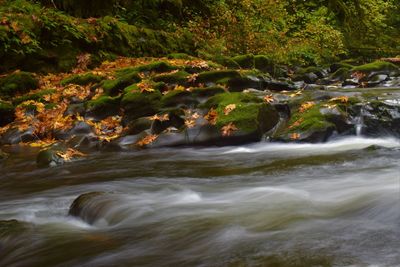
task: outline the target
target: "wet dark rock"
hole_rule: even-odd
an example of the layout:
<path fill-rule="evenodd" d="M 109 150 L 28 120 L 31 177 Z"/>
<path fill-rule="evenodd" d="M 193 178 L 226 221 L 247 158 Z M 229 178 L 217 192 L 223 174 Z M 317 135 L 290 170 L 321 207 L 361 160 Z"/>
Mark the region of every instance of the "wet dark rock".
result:
<path fill-rule="evenodd" d="M 266 89 L 273 91 L 291 91 L 299 89 L 295 86 L 295 84 L 289 81 L 281 81 L 275 80 L 271 80 L 269 81 L 265 81 L 264 84 Z"/>
<path fill-rule="evenodd" d="M 107 216 L 106 213 L 110 210 L 112 206 L 118 204 L 118 197 L 112 194 L 103 192 L 89 192 L 81 195 L 74 200 L 69 209 L 69 215 L 74 217 L 78 217 L 89 224 L 113 224 L 117 223 L 123 219 L 124 213 L 115 213 L 114 216 Z"/>
<path fill-rule="evenodd" d="M 0 161 L 7 159 L 9 155 L 8 154 L 4 152 L 0 149 Z"/>
<path fill-rule="evenodd" d="M 191 92 L 187 91 L 184 91 L 174 90 L 164 95 L 161 99 L 161 106 L 164 107 L 190 107 L 199 104 L 199 101 L 195 98 Z"/>
<path fill-rule="evenodd" d="M 34 129 L 31 127 L 23 131 L 21 131 L 17 128 L 12 128 L 7 131 L 2 135 L 1 142 L 3 144 L 17 144 L 21 142 L 28 142 L 33 141 L 38 139 L 36 135 L 34 133 Z"/>
<path fill-rule="evenodd" d="M 66 152 L 66 147 L 59 144 L 56 144 L 51 146 L 51 147 L 40 151 L 37 156 L 36 161 L 38 167 L 41 168 L 49 167 L 53 167 L 64 164 L 65 161 L 61 155 L 61 154 Z"/>

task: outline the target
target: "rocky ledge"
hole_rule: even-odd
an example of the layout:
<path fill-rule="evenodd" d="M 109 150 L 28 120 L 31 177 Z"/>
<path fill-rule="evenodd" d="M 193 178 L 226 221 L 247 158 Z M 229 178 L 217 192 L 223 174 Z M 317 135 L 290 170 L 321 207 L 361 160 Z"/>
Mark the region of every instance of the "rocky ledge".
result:
<path fill-rule="evenodd" d="M 43 76 L 24 72 L 16 72 L 0 77 L 0 141 L 4 152 L 0 152 L 0 160 L 6 160 L 10 145 L 27 145 L 41 148 L 37 158 L 38 166 L 55 166 L 95 150 L 126 150 L 178 146 L 217 146 L 242 144 L 264 140 L 284 142 L 324 142 L 335 137 L 355 134 L 368 136 L 389 135 L 396 136 L 400 135 L 400 71 L 397 65 L 386 61 L 377 61 L 364 64 L 354 61 L 345 61 L 322 67 L 292 68 L 275 64 L 265 55 L 249 55 L 220 59 L 216 62 L 206 61 L 183 54 L 173 54 L 165 58 L 158 59 L 150 58 L 121 58 L 114 62 L 106 62 L 96 69 L 90 70 L 76 69 L 73 73 Z"/>

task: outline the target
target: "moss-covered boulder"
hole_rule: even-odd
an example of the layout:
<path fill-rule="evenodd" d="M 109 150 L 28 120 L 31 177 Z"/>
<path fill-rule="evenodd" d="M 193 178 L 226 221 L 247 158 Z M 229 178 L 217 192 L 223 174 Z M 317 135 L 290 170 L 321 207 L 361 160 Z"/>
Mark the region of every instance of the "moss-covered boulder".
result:
<path fill-rule="evenodd" d="M 158 82 L 162 82 L 169 85 L 184 85 L 188 83 L 188 77 L 191 75 L 185 71 L 178 71 L 173 73 L 162 74 L 158 75 L 153 78 L 153 81 Z"/>
<path fill-rule="evenodd" d="M 85 86 L 83 85 L 94 84 L 101 82 L 104 78 L 105 77 L 97 75 L 90 73 L 86 73 L 88 74 L 75 75 L 69 76 L 71 77 L 66 78 L 61 81 L 61 85 L 64 86 L 70 84 L 75 84 Z"/>
<path fill-rule="evenodd" d="M 229 79 L 236 78 L 241 78 L 241 74 L 238 71 L 234 70 L 218 70 L 214 71 L 208 71 L 200 73 L 196 79 L 196 82 L 205 84 L 212 83 L 214 84 L 219 83 L 226 83 Z"/>
<path fill-rule="evenodd" d="M 14 120 L 14 107 L 11 103 L 3 101 L 0 100 L 0 127 L 1 127 L 10 123 Z"/>
<path fill-rule="evenodd" d="M 155 92 L 147 93 L 133 92 L 125 94 L 122 99 L 121 104 L 122 108 L 124 109 L 125 113 L 124 121 L 128 120 L 130 121 L 141 117 L 153 115 L 157 113 L 160 107 L 160 102 L 162 95 L 160 92 L 156 91 Z"/>
<path fill-rule="evenodd" d="M 346 119 L 346 114 L 339 107 L 331 108 L 324 107 L 323 103 L 303 102 L 301 106 L 293 110 L 292 115 L 284 131 L 278 133 L 278 139 L 289 141 L 297 141 L 310 142 L 314 143 L 327 141 L 330 136 L 336 131 L 345 131 Z"/>
<path fill-rule="evenodd" d="M 38 92 L 33 93 L 29 93 L 25 95 L 18 97 L 13 98 L 12 100 L 13 104 L 17 106 L 23 102 L 31 100 L 39 102 L 46 102 L 44 97 L 48 95 L 52 95 L 52 94 L 56 93 L 56 89 L 45 89 Z"/>
<path fill-rule="evenodd" d="M 100 85 L 104 90 L 105 95 L 115 96 L 122 92 L 125 88 L 141 81 L 141 79 L 137 71 L 129 69 L 125 69 L 125 70 L 116 73 L 116 78 L 114 79 L 104 80 Z"/>
<path fill-rule="evenodd" d="M 236 62 L 239 67 L 243 69 L 253 69 L 255 66 L 255 59 L 254 55 L 250 54 L 246 54 L 248 55 L 241 55 L 230 58 L 235 62 Z"/>
<path fill-rule="evenodd" d="M 342 67 L 342 68 L 337 69 L 335 72 L 330 75 L 329 79 L 331 79 L 333 81 L 344 81 L 351 78 L 351 73 L 349 68 Z"/>
<path fill-rule="evenodd" d="M 113 116 L 118 114 L 120 110 L 120 107 L 121 97 L 117 96 L 116 97 L 106 96 L 100 96 L 99 98 L 86 102 L 87 115 L 95 117 L 95 118 L 100 120 L 110 116 Z"/>
<path fill-rule="evenodd" d="M 254 57 L 254 67 L 259 70 L 263 72 L 266 72 L 272 75 L 276 74 L 275 73 L 276 67 L 272 60 L 267 56 L 263 55 L 257 55 L 255 56 Z"/>
<path fill-rule="evenodd" d="M 260 140 L 263 134 L 275 127 L 279 120 L 279 115 L 275 108 L 269 104 L 265 103 L 257 97 L 250 94 L 242 93 L 222 93 L 224 94 L 219 94 L 209 99 L 204 106 L 215 109 L 217 116 L 215 124 L 216 127 L 221 130 L 227 125 L 232 124 L 237 128 L 237 131 L 233 131 L 233 137 L 243 137 L 245 142 Z M 227 108 L 234 107 L 230 112 L 227 112 Z"/>
<path fill-rule="evenodd" d="M 0 79 L 0 96 L 4 96 L 9 97 L 14 96 L 17 94 L 23 94 L 28 92 L 39 87 L 39 83 L 38 79 L 31 73 L 25 72 L 16 72 Z"/>
<path fill-rule="evenodd" d="M 175 66 L 172 65 L 167 62 L 162 61 L 159 61 L 148 64 L 139 66 L 138 65 L 135 69 L 136 71 L 141 72 L 154 72 L 158 73 L 167 72 L 179 69 L 179 67 Z"/>
<path fill-rule="evenodd" d="M 195 98 L 191 92 L 182 90 L 174 90 L 167 93 L 167 94 L 162 97 L 161 102 L 162 107 L 181 107 L 185 106 L 187 107 L 194 106 L 200 102 Z"/>
<path fill-rule="evenodd" d="M 383 61 L 375 61 L 370 63 L 354 67 L 350 70 L 353 72 L 360 72 L 365 74 L 378 73 L 386 74 L 394 76 L 396 76 L 400 74 L 400 70 L 397 66 L 392 63 Z"/>
<path fill-rule="evenodd" d="M 170 53 L 172 54 L 168 54 L 167 57 L 169 59 L 180 59 L 189 60 L 193 58 L 193 57 L 185 53 Z"/>

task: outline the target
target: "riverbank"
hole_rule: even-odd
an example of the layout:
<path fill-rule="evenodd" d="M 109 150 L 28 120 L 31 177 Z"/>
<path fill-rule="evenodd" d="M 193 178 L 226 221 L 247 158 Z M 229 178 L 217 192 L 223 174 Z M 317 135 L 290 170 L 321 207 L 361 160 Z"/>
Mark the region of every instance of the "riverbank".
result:
<path fill-rule="evenodd" d="M 400 133 L 399 120 L 400 109 L 399 100 L 400 72 L 397 58 L 385 59 L 365 64 L 354 61 L 343 61 L 322 67 L 292 68 L 274 63 L 263 55 L 246 55 L 228 58 L 222 64 L 197 58 L 184 54 L 173 54 L 163 58 L 120 58 L 114 61 L 105 62 L 97 68 L 89 69 L 90 56 L 69 73 L 43 75 L 19 71 L 0 77 L 1 109 L 1 131 L 2 157 L 11 152 L 16 145 L 41 148 L 37 158 L 38 166 L 54 166 L 97 150 L 130 150 L 166 147 L 182 147 L 193 146 L 202 147 L 246 144 L 263 140 L 283 142 L 322 142 L 342 136 L 361 135 L 372 137 L 385 135 L 397 137 Z"/>

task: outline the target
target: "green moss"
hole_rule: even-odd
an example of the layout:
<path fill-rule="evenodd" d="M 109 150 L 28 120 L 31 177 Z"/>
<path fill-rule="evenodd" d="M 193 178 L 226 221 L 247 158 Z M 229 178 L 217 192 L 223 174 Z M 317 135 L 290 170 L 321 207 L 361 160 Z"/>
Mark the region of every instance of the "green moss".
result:
<path fill-rule="evenodd" d="M 168 54 L 167 57 L 169 59 L 180 59 L 189 60 L 193 58 L 193 57 L 187 54 L 183 53 L 170 53 L 172 54 Z"/>
<path fill-rule="evenodd" d="M 157 76 L 153 78 L 154 81 L 159 82 L 163 82 L 167 84 L 172 84 L 176 85 L 177 84 L 181 85 L 186 84 L 190 75 L 190 74 L 184 71 L 178 71 L 178 72 L 166 74 L 162 74 Z"/>
<path fill-rule="evenodd" d="M 13 121 L 14 117 L 14 107 L 12 104 L 0 100 L 0 127 L 1 127 Z"/>
<path fill-rule="evenodd" d="M 338 69 L 332 74 L 331 73 L 331 78 L 335 79 L 344 80 L 352 77 L 351 76 L 349 69 L 343 67 Z"/>
<path fill-rule="evenodd" d="M 31 90 L 35 89 L 39 86 L 39 82 L 37 78 L 32 74 L 27 72 L 16 72 L 14 73 L 9 75 L 3 78 L 0 78 L 0 95 L 7 96 L 13 96 L 17 94 L 23 94 L 28 92 Z"/>
<path fill-rule="evenodd" d="M 373 72 L 382 71 L 399 72 L 399 68 L 395 65 L 393 63 L 382 61 L 375 61 L 370 63 L 358 66 L 352 68 L 351 71 L 356 72 L 361 72 L 368 73 Z"/>
<path fill-rule="evenodd" d="M 159 62 L 154 62 L 146 65 L 142 65 L 135 68 L 136 71 L 143 72 L 159 72 L 157 73 L 167 72 L 179 69 L 178 67 L 169 64 L 169 63 L 162 61 L 157 61 Z"/>
<path fill-rule="evenodd" d="M 334 127 L 335 125 L 329 121 L 329 116 L 325 116 L 320 112 L 321 104 L 318 104 L 302 113 L 298 112 L 294 113 L 289 122 L 292 127 L 288 129 L 288 133 L 309 132 L 315 131 L 324 130 L 330 127 Z M 301 122 L 297 125 L 295 125 L 296 122 Z"/>
<path fill-rule="evenodd" d="M 137 71 L 128 71 L 126 68 L 125 70 L 120 72 L 116 74 L 117 78 L 118 79 L 110 80 L 106 80 L 102 82 L 101 86 L 104 90 L 105 94 L 109 95 L 114 96 L 118 94 L 123 91 L 123 89 L 127 87 L 140 81 L 141 79 L 138 74 Z"/>
<path fill-rule="evenodd" d="M 98 83 L 102 81 L 104 77 L 90 73 L 86 73 L 88 74 L 77 75 L 73 75 L 61 81 L 61 85 L 64 86 L 70 84 L 75 84 L 84 86 L 85 85 Z"/>
<path fill-rule="evenodd" d="M 216 71 L 209 71 L 200 73 L 198 77 L 196 78 L 196 82 L 201 83 L 207 83 L 211 82 L 214 83 L 218 83 L 221 81 L 228 80 L 234 78 L 239 78 L 242 76 L 241 75 L 238 71 L 234 70 L 218 70 Z"/>
<path fill-rule="evenodd" d="M 46 89 L 39 92 L 32 94 L 28 94 L 20 97 L 14 98 L 12 102 L 13 102 L 14 105 L 18 105 L 23 102 L 27 101 L 32 100 L 39 102 L 43 102 L 46 101 L 42 98 L 46 95 L 50 95 L 55 93 L 57 91 L 54 89 Z"/>
<path fill-rule="evenodd" d="M 151 93 L 147 93 L 133 92 L 125 94 L 122 99 L 122 106 L 125 110 L 125 114 L 131 119 L 136 119 L 145 116 L 149 116 L 155 114 L 159 110 L 160 106 L 160 100 L 162 96 L 161 92 L 156 91 Z"/>
<path fill-rule="evenodd" d="M 105 96 L 100 96 L 100 97 L 94 100 L 89 100 L 91 101 L 86 102 L 86 107 L 91 110 L 97 110 L 105 109 L 114 108 L 119 105 L 121 98 L 119 97 L 112 97 L 104 95 Z"/>
<path fill-rule="evenodd" d="M 246 54 L 248 55 L 241 55 L 233 57 L 232 56 L 232 60 L 238 64 L 240 68 L 247 69 L 251 69 L 255 67 L 254 55 L 250 54 Z"/>
<path fill-rule="evenodd" d="M 198 103 L 194 97 L 193 96 L 191 92 L 187 91 L 173 90 L 162 97 L 161 102 L 162 106 L 165 107 L 173 107 L 181 105 L 194 105 Z"/>
<path fill-rule="evenodd" d="M 257 55 L 255 56 L 254 57 L 254 64 L 255 68 L 264 72 L 267 72 L 271 74 L 274 72 L 274 67 L 275 67 L 271 59 L 268 57 L 264 55 Z"/>
<path fill-rule="evenodd" d="M 214 96 L 211 98 L 205 103 L 202 106 L 206 108 L 216 107 L 220 105 L 225 106 L 231 104 L 237 104 L 241 103 L 245 104 L 250 103 L 259 103 L 263 102 L 263 100 L 251 94 L 241 93 L 222 93 L 224 94 L 219 94 Z"/>
<path fill-rule="evenodd" d="M 219 129 L 232 122 L 242 133 L 263 133 L 273 128 L 279 119 L 279 115 L 271 105 L 264 103 L 262 99 L 250 94 L 240 93 L 224 93 L 213 96 L 202 106 L 210 108 L 212 107 L 216 109 L 218 116 L 216 125 Z M 227 115 L 225 115 L 225 108 L 233 103 L 236 108 Z"/>

